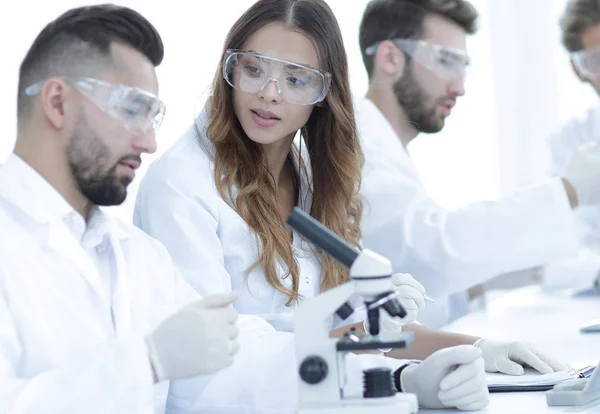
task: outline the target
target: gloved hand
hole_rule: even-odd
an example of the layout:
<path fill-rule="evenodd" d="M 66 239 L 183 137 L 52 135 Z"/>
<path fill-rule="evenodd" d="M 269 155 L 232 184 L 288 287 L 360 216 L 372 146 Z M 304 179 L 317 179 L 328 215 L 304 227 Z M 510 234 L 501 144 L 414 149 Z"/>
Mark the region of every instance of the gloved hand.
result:
<path fill-rule="evenodd" d="M 577 197 L 577 201 L 580 205 L 600 203 L 600 155 L 593 153 L 597 145 L 593 142 L 589 142 L 577 148 L 571 155 L 568 160 L 565 168 L 564 177 L 574 187 Z"/>
<path fill-rule="evenodd" d="M 499 372 L 510 375 L 524 375 L 524 370 L 523 365 L 529 366 L 543 374 L 561 371 L 569 370 L 570 366 L 565 363 L 546 356 L 528 345 L 518 342 L 500 342 L 483 339 L 474 342 L 474 346 L 481 349 L 486 371 L 491 372 Z"/>
<path fill-rule="evenodd" d="M 418 312 L 422 310 L 425 305 L 425 288 L 409 274 L 397 273 L 392 275 L 392 282 L 395 291 L 398 295 L 398 300 L 408 314 L 402 320 L 398 317 L 391 317 L 386 311 L 380 311 L 380 333 L 389 332 L 400 332 L 403 325 L 413 322 L 417 319 Z M 368 331 L 368 320 L 364 324 L 365 331 Z"/>
<path fill-rule="evenodd" d="M 232 364 L 234 354 L 239 350 L 239 343 L 235 340 L 238 334 L 238 328 L 234 325 L 237 318 L 237 311 L 229 305 L 236 299 L 236 294 L 210 296 L 186 306 L 160 323 L 158 327 L 146 337 L 150 360 L 159 381 L 180 378 L 186 378 L 214 372 Z"/>
<path fill-rule="evenodd" d="M 481 410 L 489 403 L 489 395 L 484 368 L 484 363 L 481 357 L 481 350 L 469 345 L 461 345 L 436 351 L 419 364 L 408 366 L 401 372 L 400 381 L 402 391 L 416 394 L 420 405 L 425 408 L 457 408 L 461 410 Z"/>

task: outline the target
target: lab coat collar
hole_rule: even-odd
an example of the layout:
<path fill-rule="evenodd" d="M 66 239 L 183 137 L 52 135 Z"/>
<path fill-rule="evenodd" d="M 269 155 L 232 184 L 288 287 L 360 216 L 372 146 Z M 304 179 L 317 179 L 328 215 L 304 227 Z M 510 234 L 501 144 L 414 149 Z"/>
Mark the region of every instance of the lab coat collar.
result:
<path fill-rule="evenodd" d="M 368 98 L 364 97 L 355 100 L 355 110 L 357 111 L 356 118 L 359 124 L 358 126 L 360 131 L 360 119 L 367 119 L 380 128 L 386 131 L 378 136 L 380 140 L 383 137 L 393 137 L 399 141 L 404 153 L 410 157 L 409 153 L 394 129 L 392 125 L 379 108 Z"/>
<path fill-rule="evenodd" d="M 105 235 L 110 234 L 118 240 L 126 239 L 131 235 L 110 218 L 98 207 L 94 206 L 87 223 L 79 213 L 75 211 L 72 207 L 42 176 L 16 154 L 11 154 L 0 171 L 0 196 L 6 200 L 38 225 L 47 225 L 62 221 L 86 247 L 94 247 L 102 242 Z"/>

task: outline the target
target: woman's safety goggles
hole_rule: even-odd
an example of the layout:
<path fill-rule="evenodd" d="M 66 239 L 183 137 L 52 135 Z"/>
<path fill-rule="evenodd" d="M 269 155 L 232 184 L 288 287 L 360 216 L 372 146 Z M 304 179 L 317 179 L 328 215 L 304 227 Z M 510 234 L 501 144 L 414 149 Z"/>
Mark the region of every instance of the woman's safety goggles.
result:
<path fill-rule="evenodd" d="M 94 103 L 100 109 L 107 114 L 123 122 L 126 127 L 136 134 L 145 133 L 151 128 L 156 131 L 162 122 L 166 109 L 164 103 L 156 96 L 142 89 L 121 84 L 115 84 L 88 77 L 64 77 L 59 77 L 72 86 L 84 96 Z M 41 92 L 46 79 L 31 85 L 25 89 L 26 95 L 33 96 Z"/>
<path fill-rule="evenodd" d="M 407 39 L 390 39 L 396 46 L 439 77 L 449 80 L 454 80 L 465 76 L 470 59 L 466 51 L 447 47 L 435 44 L 431 44 L 421 40 Z M 366 55 L 374 55 L 381 41 L 365 49 Z"/>
<path fill-rule="evenodd" d="M 254 52 L 235 50 L 226 50 L 223 68 L 223 76 L 229 85 L 239 90 L 250 93 L 257 93 L 263 90 L 270 82 L 274 82 L 281 98 L 289 103 L 303 105 L 311 105 L 323 101 L 328 91 L 331 81 L 331 74 L 309 66 L 298 63 L 265 56 Z"/>
<path fill-rule="evenodd" d="M 600 48 L 596 48 L 594 49 L 585 49 L 575 52 L 571 53 L 571 57 L 576 67 L 582 75 L 584 77 L 590 79 L 595 79 L 599 77 L 600 73 Z"/>

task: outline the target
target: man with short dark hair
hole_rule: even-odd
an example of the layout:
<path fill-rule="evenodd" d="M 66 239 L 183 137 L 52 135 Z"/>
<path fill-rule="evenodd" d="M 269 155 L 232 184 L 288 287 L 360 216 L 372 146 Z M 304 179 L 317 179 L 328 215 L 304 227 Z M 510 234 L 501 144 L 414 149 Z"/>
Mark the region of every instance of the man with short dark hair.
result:
<path fill-rule="evenodd" d="M 161 39 L 155 28 L 141 16 L 132 10 L 110 5 L 99 7 L 87 7 L 69 11 L 47 26 L 37 37 L 20 66 L 18 97 L 18 136 L 15 153 L 35 152 L 50 160 L 49 154 L 60 152 L 67 162 L 51 171 L 38 171 L 44 174 L 61 177 L 71 175 L 83 197 L 72 201 L 73 194 L 62 194 L 70 202 L 78 202 L 75 207 L 85 218 L 86 208 L 92 205 L 119 205 L 125 200 L 127 186 L 133 178 L 134 170 L 140 163 L 140 153 L 156 151 L 154 128 L 160 125 L 165 109 L 164 104 L 154 96 L 159 88 L 153 68 L 162 62 L 164 52 Z M 42 140 L 35 146 L 30 144 L 41 135 L 34 128 L 69 134 L 61 145 L 55 140 Z M 95 120 L 88 107 L 99 108 L 102 115 L 118 119 L 123 122 L 106 123 L 104 118 Z M 117 154 L 110 154 L 107 143 L 102 142 L 105 136 L 122 145 Z M 130 135 L 137 137 L 138 148 L 126 149 L 126 138 Z M 36 107 L 42 97 L 43 120 L 34 120 Z M 62 109 L 64 96 L 74 99 L 72 105 Z M 48 167 L 47 161 L 35 169 Z M 96 131 L 99 126 L 111 129 Z"/>
<path fill-rule="evenodd" d="M 93 413 L 149 413 L 164 404 L 169 380 L 210 374 L 232 364 L 239 345 L 237 341 L 236 312 L 230 305 L 235 295 L 200 298 L 176 272 L 164 247 L 134 227 L 109 218 L 97 207 L 122 204 L 143 154 L 156 151 L 155 132 L 166 109 L 159 99 L 155 68 L 163 59 L 163 43 L 155 28 L 141 14 L 112 4 L 71 9 L 43 28 L 21 65 L 18 104 L 18 135 L 15 149 L 0 170 L 0 338 L 0 412 Z"/>
<path fill-rule="evenodd" d="M 581 148 L 575 152 L 564 174 L 496 201 L 475 203 L 452 212 L 444 210 L 425 191 L 416 167 L 406 151 L 407 145 L 421 133 L 435 133 L 441 130 L 458 99 L 465 94 L 464 80 L 469 60 L 466 48 L 466 36 L 476 32 L 477 12 L 467 0 L 374 0 L 367 6 L 360 28 L 360 44 L 369 77 L 369 87 L 366 97 L 357 103 L 357 117 L 366 159 L 362 187 L 366 203 L 362 232 L 365 245 L 392 260 L 395 272 L 408 272 L 424 285 L 428 293 L 437 300 L 422 311 L 418 319 L 427 326 L 440 327 L 467 311 L 467 289 L 502 273 L 536 266 L 577 253 L 578 244 L 574 228 L 571 209 L 580 204 L 600 203 L 600 159 Z"/>

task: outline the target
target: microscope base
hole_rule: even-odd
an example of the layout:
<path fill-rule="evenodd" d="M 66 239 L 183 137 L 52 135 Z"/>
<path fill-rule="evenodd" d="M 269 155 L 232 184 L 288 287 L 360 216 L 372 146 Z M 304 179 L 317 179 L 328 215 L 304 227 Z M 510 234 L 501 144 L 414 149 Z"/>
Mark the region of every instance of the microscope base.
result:
<path fill-rule="evenodd" d="M 416 395 L 408 393 L 397 393 L 394 397 L 370 399 L 348 399 L 338 402 L 334 405 L 305 406 L 298 409 L 296 414 L 370 414 L 374 413 L 381 414 L 415 414 L 418 410 L 418 404 Z"/>

